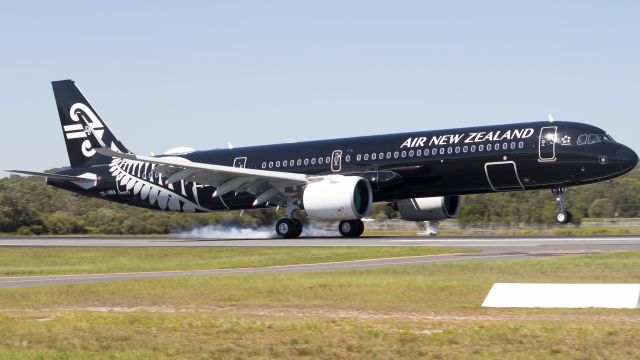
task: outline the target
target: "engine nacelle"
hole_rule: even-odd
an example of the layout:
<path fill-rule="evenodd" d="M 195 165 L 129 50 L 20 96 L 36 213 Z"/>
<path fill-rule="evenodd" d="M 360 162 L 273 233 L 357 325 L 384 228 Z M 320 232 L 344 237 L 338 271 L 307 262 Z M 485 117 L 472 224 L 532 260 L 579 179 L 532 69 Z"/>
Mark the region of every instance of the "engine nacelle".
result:
<path fill-rule="evenodd" d="M 326 177 L 321 181 L 309 183 L 306 187 L 303 194 L 303 207 L 309 217 L 318 220 L 353 220 L 360 219 L 367 216 L 371 213 L 373 199 L 371 187 L 368 181 L 361 177 L 355 176 L 332 175 Z"/>
<path fill-rule="evenodd" d="M 405 220 L 412 221 L 433 221 L 454 218 L 459 215 L 461 204 L 460 196 L 444 196 L 440 197 L 416 198 L 401 200 L 396 203 L 396 208 L 400 213 L 401 217 Z"/>

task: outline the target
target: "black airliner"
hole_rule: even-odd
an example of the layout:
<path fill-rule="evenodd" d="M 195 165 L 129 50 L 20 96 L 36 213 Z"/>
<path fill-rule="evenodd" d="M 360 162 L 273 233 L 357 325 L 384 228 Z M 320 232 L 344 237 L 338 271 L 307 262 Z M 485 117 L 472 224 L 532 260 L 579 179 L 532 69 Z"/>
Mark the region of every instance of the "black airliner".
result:
<path fill-rule="evenodd" d="M 639 159 L 633 150 L 617 142 L 603 130 L 591 125 L 573 122 L 549 121 L 393 134 L 259 146 L 198 151 L 188 148 L 173 149 L 160 156 L 143 156 L 132 153 L 113 134 L 72 80 L 53 81 L 53 89 L 71 166 L 55 173 L 8 170 L 15 173 L 44 176 L 48 184 L 80 194 L 151 209 L 184 212 L 200 212 L 284 207 L 287 216 L 276 223 L 276 233 L 285 238 L 298 237 L 302 231 L 302 223 L 293 217 L 295 210 L 304 209 L 311 219 L 340 221 L 339 230 L 342 236 L 359 237 L 365 228 L 361 219 L 371 214 L 373 202 L 386 202 L 398 210 L 403 219 L 411 221 L 431 221 L 457 217 L 460 209 L 460 196 L 466 194 L 551 189 L 558 205 L 557 222 L 568 223 L 572 216 L 563 208 L 567 187 L 599 182 L 624 175 L 636 166 Z"/>

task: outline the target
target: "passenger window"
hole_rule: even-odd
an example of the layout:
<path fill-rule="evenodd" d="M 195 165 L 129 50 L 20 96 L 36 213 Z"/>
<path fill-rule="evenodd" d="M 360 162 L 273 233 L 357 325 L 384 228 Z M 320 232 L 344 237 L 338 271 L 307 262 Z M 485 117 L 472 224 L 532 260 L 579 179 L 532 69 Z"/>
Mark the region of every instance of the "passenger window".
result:
<path fill-rule="evenodd" d="M 358 154 L 356 158 L 357 161 L 361 161 L 362 157 L 361 154 Z"/>
<path fill-rule="evenodd" d="M 436 155 L 437 153 L 437 149 L 433 148 L 435 149 L 432 149 L 432 155 Z"/>
<path fill-rule="evenodd" d="M 265 163 L 267 162 L 263 162 L 262 164 L 262 168 L 265 169 L 267 164 Z"/>
<path fill-rule="evenodd" d="M 472 145 L 471 148 L 471 152 L 475 152 L 476 150 L 476 145 Z"/>
<path fill-rule="evenodd" d="M 380 160 L 384 159 L 384 153 L 379 153 L 378 159 L 379 158 Z"/>
<path fill-rule="evenodd" d="M 319 165 L 323 164 L 323 160 L 325 160 L 321 157 L 319 158 L 318 159 L 318 164 L 321 164 Z"/>
<path fill-rule="evenodd" d="M 482 144 L 478 146 L 478 151 L 484 151 L 484 144 L 483 146 Z M 487 150 L 490 150 L 490 145 L 488 145 L 487 148 Z"/>
<path fill-rule="evenodd" d="M 371 154 L 371 158 L 372 160 L 376 160 L 376 155 L 377 157 L 376 153 L 372 153 L 374 154 Z"/>
<path fill-rule="evenodd" d="M 283 167 L 287 167 L 287 163 L 288 163 L 286 160 L 282 162 Z"/>
<path fill-rule="evenodd" d="M 414 152 L 415 151 L 411 150 L 409 152 L 409 157 L 413 157 L 414 156 Z"/>
<path fill-rule="evenodd" d="M 468 151 L 468 146 L 465 145 L 463 148 L 463 153 L 467 153 Z"/>
<path fill-rule="evenodd" d="M 510 144 L 510 148 L 513 149 L 517 148 L 516 147 L 516 143 L 514 142 L 513 142 Z"/>
<path fill-rule="evenodd" d="M 508 145 L 506 142 L 502 144 L 502 148 L 503 150 L 507 150 L 508 146 Z"/>
<path fill-rule="evenodd" d="M 445 148 L 440 148 L 439 152 L 442 156 L 445 152 Z"/>
<path fill-rule="evenodd" d="M 272 168 L 274 164 L 273 162 L 269 162 L 269 168 Z"/>
<path fill-rule="evenodd" d="M 386 157 L 388 158 L 386 159 L 391 159 L 391 152 L 387 152 Z"/>
<path fill-rule="evenodd" d="M 351 155 L 346 155 L 345 160 L 346 162 L 350 162 L 351 157 L 349 156 Z"/>
<path fill-rule="evenodd" d="M 416 156 L 418 156 L 418 157 L 422 155 L 422 150 L 417 150 L 416 152 Z"/>
<path fill-rule="evenodd" d="M 331 161 L 330 157 L 326 157 L 325 160 L 326 163 L 329 164 L 331 163 Z"/>
<path fill-rule="evenodd" d="M 295 165 L 294 160 L 290 160 L 290 164 L 288 165 L 293 166 Z"/>
<path fill-rule="evenodd" d="M 314 165 L 316 164 L 316 158 L 312 158 L 311 160 L 311 164 Z"/>
<path fill-rule="evenodd" d="M 583 145 L 587 143 L 588 134 L 583 134 L 579 136 L 578 135 L 577 144 L 578 145 Z"/>
<path fill-rule="evenodd" d="M 369 154 L 364 154 L 364 159 L 365 161 L 369 160 Z"/>
<path fill-rule="evenodd" d="M 296 163 L 297 163 L 297 166 L 301 166 L 302 164 L 302 160 L 300 159 L 298 159 Z"/>
<path fill-rule="evenodd" d="M 450 154 L 452 154 L 453 150 L 451 147 L 448 147 L 447 149 L 447 153 Z"/>
<path fill-rule="evenodd" d="M 455 149 L 455 153 L 457 154 L 460 153 L 460 149 L 461 150 L 459 146 L 458 145 Z"/>
<path fill-rule="evenodd" d="M 521 150 L 524 146 L 524 142 L 520 141 L 518 145 L 518 146 Z"/>
<path fill-rule="evenodd" d="M 401 156 L 402 158 L 406 157 L 406 151 L 402 151 Z"/>
<path fill-rule="evenodd" d="M 279 168 L 281 163 L 279 162 L 281 161 L 277 161 L 275 166 L 277 167 L 275 168 Z"/>
<path fill-rule="evenodd" d="M 309 163 L 309 159 L 308 158 L 304 160 L 304 164 L 306 167 Z"/>
<path fill-rule="evenodd" d="M 487 151 L 491 151 L 492 149 L 492 144 L 488 144 L 487 147 Z"/>
<path fill-rule="evenodd" d="M 428 156 L 430 152 L 429 148 L 428 150 L 427 148 L 424 152 L 424 156 Z"/>
<path fill-rule="evenodd" d="M 591 144 L 597 143 L 601 142 L 601 140 L 599 136 L 595 134 L 590 134 L 588 139 L 588 143 Z"/>

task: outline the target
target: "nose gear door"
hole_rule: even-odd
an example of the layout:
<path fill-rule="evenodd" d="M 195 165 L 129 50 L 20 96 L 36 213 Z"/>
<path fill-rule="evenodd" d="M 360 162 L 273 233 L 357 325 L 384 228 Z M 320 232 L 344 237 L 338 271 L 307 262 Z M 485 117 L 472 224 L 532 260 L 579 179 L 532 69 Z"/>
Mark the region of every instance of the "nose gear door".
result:
<path fill-rule="evenodd" d="M 556 153 L 555 149 L 557 140 L 557 126 L 549 126 L 541 128 L 540 132 L 539 141 L 539 161 L 544 162 L 550 162 L 556 160 Z"/>

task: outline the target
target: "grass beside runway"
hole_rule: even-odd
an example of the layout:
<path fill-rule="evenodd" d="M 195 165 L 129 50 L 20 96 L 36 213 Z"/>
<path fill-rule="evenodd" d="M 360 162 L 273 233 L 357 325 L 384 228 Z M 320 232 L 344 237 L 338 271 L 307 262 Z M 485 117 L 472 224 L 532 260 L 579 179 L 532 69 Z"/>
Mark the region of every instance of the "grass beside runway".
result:
<path fill-rule="evenodd" d="M 410 358 L 414 357 L 491 359 L 586 358 L 626 359 L 640 357 L 640 313 L 636 310 L 488 310 L 479 307 L 493 282 L 594 282 L 621 283 L 640 282 L 640 251 L 613 254 L 517 261 L 438 264 L 330 273 L 284 274 L 173 278 L 142 281 L 13 289 L 0 289 L 0 358 L 85 358 L 90 357 L 117 358 L 368 358 Z M 91 309 L 119 308 L 112 312 L 96 313 Z"/>
<path fill-rule="evenodd" d="M 330 262 L 378 258 L 435 255 L 447 253 L 477 252 L 477 250 L 466 250 L 429 247 L 299 247 L 229 248 L 225 247 L 209 248 L 39 248 L 19 247 L 19 248 L 0 248 L 0 276 L 54 275 L 77 274 L 133 272 L 240 268 Z"/>
<path fill-rule="evenodd" d="M 437 322 L 361 319 L 336 319 L 317 317 L 306 317 L 239 315 L 215 313 L 79 313 L 61 312 L 0 315 L 0 359 L 11 359 L 210 359 L 414 359 L 419 358 L 452 359 L 630 359 L 639 357 L 640 325 L 598 320 L 580 323 L 537 321 L 521 321 L 499 322 L 486 321 L 464 322 L 441 321 Z"/>

